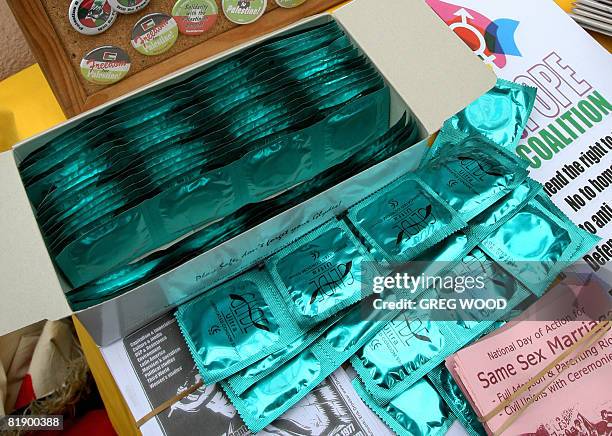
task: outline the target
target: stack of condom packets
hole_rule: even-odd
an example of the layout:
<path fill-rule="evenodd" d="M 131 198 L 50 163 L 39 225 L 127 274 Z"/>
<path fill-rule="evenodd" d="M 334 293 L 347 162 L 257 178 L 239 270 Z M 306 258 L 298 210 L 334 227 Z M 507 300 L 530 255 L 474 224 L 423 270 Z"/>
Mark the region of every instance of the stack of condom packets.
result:
<path fill-rule="evenodd" d="M 124 102 L 62 134 L 28 156 L 20 165 L 20 171 L 50 252 L 69 282 L 76 287 L 100 278 L 148 253 L 176 240 L 195 229 L 210 224 L 250 203 L 258 202 L 319 174 L 350 156 L 384 132 L 389 124 L 389 91 L 379 73 L 349 40 L 334 22 L 270 40 L 223 61 L 185 81 Z M 270 167 L 278 171 L 279 177 L 269 181 Z"/>

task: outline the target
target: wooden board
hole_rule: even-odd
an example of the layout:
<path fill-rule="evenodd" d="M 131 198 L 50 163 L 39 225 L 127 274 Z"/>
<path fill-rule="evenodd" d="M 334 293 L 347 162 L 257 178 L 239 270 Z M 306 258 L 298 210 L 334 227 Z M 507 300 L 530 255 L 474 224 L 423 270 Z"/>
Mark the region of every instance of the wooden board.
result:
<path fill-rule="evenodd" d="M 114 23 L 106 32 L 94 36 L 82 35 L 74 30 L 68 20 L 68 8 L 71 0 L 7 0 L 41 68 L 66 116 L 71 117 L 136 89 L 173 72 L 247 41 L 283 27 L 300 19 L 326 10 L 343 2 L 343 0 L 308 0 L 299 7 L 288 9 L 278 7 L 274 0 L 268 0 L 268 6 L 265 14 L 253 24 L 240 26 L 228 21 L 221 11 L 221 0 L 216 0 L 219 7 L 219 17 L 214 27 L 203 35 L 195 36 L 180 35 L 176 43 L 169 51 L 158 56 L 144 56 L 131 47 L 130 39 L 132 27 L 141 16 L 155 12 L 170 13 L 176 0 L 151 0 L 149 5 L 138 13 L 127 15 L 120 14 Z M 79 65 L 84 54 L 95 48 L 104 45 L 116 45 L 127 51 L 132 61 L 130 72 L 122 81 L 106 86 L 95 85 L 85 80 L 81 75 Z"/>

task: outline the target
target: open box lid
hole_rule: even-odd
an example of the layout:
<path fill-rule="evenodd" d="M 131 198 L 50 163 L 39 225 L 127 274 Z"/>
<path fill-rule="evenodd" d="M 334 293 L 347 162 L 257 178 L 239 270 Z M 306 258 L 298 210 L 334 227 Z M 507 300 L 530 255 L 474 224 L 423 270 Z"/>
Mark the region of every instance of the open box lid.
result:
<path fill-rule="evenodd" d="M 409 106 L 428 135 L 438 130 L 444 121 L 494 86 L 496 77 L 453 33 L 422 0 L 386 0 L 382 2 L 367 0 L 354 0 L 332 14 L 375 64 L 392 87 Z M 61 283 L 49 257 L 17 169 L 13 152 L 0 153 L 0 199 L 2 210 L 0 214 L 0 335 L 7 333 L 43 319 L 58 319 L 72 314 L 64 296 Z M 113 103 L 103 106 L 20 144 L 21 150 L 33 148 L 87 116 L 93 116 Z"/>
<path fill-rule="evenodd" d="M 19 175 L 12 151 L 0 153 L 0 328 L 0 336 L 44 319 L 59 319 L 72 314 L 54 268 L 48 254 Z"/>
<path fill-rule="evenodd" d="M 496 79 L 494 72 L 488 67 L 449 29 L 423 0 L 386 0 L 379 2 L 364 0 L 355 0 L 332 13 L 359 46 L 377 66 L 390 84 L 411 109 L 429 135 L 438 130 L 444 121 L 464 108 L 471 102 L 494 86 Z"/>

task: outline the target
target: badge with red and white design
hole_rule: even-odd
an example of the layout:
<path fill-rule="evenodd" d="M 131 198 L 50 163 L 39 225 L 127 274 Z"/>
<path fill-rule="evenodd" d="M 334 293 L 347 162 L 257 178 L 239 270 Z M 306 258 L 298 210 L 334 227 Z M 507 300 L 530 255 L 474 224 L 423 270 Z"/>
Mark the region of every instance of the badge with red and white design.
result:
<path fill-rule="evenodd" d="M 80 65 L 81 73 L 86 80 L 95 84 L 106 85 L 114 83 L 122 79 L 129 71 L 131 64 L 129 56 L 123 49 L 113 46 L 104 46 L 96 48 L 85 55 L 81 61 Z"/>
<path fill-rule="evenodd" d="M 108 29 L 113 23 L 117 16 L 117 12 L 113 10 L 107 0 L 73 0 L 69 6 L 68 17 L 70 22 L 74 29 L 80 33 L 87 35 L 93 35 L 101 33 Z"/>
<path fill-rule="evenodd" d="M 161 13 L 154 13 L 143 16 L 134 26 L 132 33 L 131 44 L 139 53 L 149 56 L 159 55 L 170 49 L 174 44 L 178 37 L 178 27 L 176 22 L 171 16 Z"/>
<path fill-rule="evenodd" d="M 215 0 L 178 0 L 175 4 L 172 11 L 173 17 L 177 23 L 180 33 L 187 35 L 199 35 L 211 29 L 216 23 L 218 15 L 218 8 Z"/>

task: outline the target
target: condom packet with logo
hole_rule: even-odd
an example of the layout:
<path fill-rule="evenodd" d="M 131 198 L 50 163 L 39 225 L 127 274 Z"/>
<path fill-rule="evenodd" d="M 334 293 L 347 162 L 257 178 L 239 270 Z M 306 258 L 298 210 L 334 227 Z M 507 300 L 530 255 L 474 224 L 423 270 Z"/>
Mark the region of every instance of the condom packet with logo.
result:
<path fill-rule="evenodd" d="M 446 121 L 441 131 L 451 130 L 460 131 L 467 136 L 478 135 L 485 137 L 494 143 L 507 150 L 513 152 L 523 133 L 536 100 L 536 88 L 504 80 L 499 78 L 493 88 L 470 104 L 464 109 Z"/>
<path fill-rule="evenodd" d="M 416 318 L 409 312 L 399 313 L 395 319 L 351 359 L 351 363 L 379 404 L 385 404 L 391 399 L 451 353 L 464 342 L 492 323 L 496 319 L 480 312 L 461 311 L 456 322 L 442 322 Z M 540 190 L 540 185 L 528 180 L 516 189 L 511 195 L 492 206 L 474 220 L 474 225 L 463 231 L 453 235 L 419 256 L 418 261 L 401 270 L 413 276 L 443 277 L 454 275 L 485 277 L 491 281 L 486 293 L 479 290 L 481 298 L 505 298 L 510 311 L 530 294 L 508 274 L 491 261 L 478 248 L 478 244 L 491 232 L 500 227 L 527 204 Z M 452 298 L 456 287 L 449 291 L 428 289 L 427 285 L 410 291 L 414 297 L 425 299 L 444 297 Z M 420 340 L 418 335 L 411 336 L 418 326 L 423 326 L 429 334 L 426 340 Z M 465 297 L 470 297 L 472 293 L 466 292 Z"/>
<path fill-rule="evenodd" d="M 422 379 L 393 399 L 385 406 L 378 405 L 371 397 L 358 378 L 353 380 L 353 386 L 362 400 L 399 436 L 444 436 L 456 418 L 443 399 L 427 379 Z"/>
<path fill-rule="evenodd" d="M 461 282 L 454 280 L 454 285 L 449 288 L 443 286 L 433 287 L 424 292 L 417 300 L 424 301 L 441 300 L 468 301 L 476 298 L 496 300 L 504 299 L 505 304 L 498 310 L 466 306 L 462 307 L 458 302 L 455 308 L 439 312 L 425 310 L 430 306 L 420 307 L 418 314 L 407 310 L 402 312 L 351 358 L 351 362 L 367 390 L 377 404 L 384 405 L 403 392 L 424 376 L 447 357 L 458 350 L 490 328 L 497 320 L 511 315 L 514 309 L 530 295 L 528 290 L 489 258 L 477 247 L 449 272 L 444 276 L 462 278 Z M 465 277 L 473 277 L 472 283 L 478 283 L 479 276 L 482 280 L 482 286 L 467 286 Z"/>
<path fill-rule="evenodd" d="M 443 399 L 453 414 L 454 414 L 470 436 L 486 436 L 487 434 L 478 417 L 465 396 L 443 363 L 428 373 L 427 377 L 432 384 Z"/>
<path fill-rule="evenodd" d="M 442 146 L 434 157 L 422 165 L 416 173 L 467 222 L 502 198 L 519 185 L 528 177 L 527 163 L 515 156 L 498 147 L 485 138 L 478 136 L 471 136 L 459 142 Z M 436 142 L 440 141 L 445 133 L 441 133 Z"/>
<path fill-rule="evenodd" d="M 416 276 L 420 274 L 432 276 L 437 274 L 442 275 L 456 266 L 458 262 L 470 253 L 483 240 L 497 228 L 501 226 L 538 194 L 542 188 L 540 184 L 530 179 L 529 178 L 507 196 L 500 200 L 478 216 L 470 221 L 468 228 L 462 230 L 450 236 L 419 255 L 415 262 L 411 262 L 394 266 L 394 272 L 398 271 Z"/>
<path fill-rule="evenodd" d="M 205 383 L 210 384 L 222 380 L 267 356 L 288 346 L 306 333 L 295 324 L 285 309 L 277 290 L 265 271 L 252 270 L 227 282 L 180 306 L 175 315 L 186 342 Z"/>
<path fill-rule="evenodd" d="M 261 61 L 271 54 L 276 54 L 273 58 L 281 54 L 292 56 L 296 54 L 296 49 L 304 51 L 311 51 L 318 46 L 325 45 L 341 36 L 342 32 L 336 23 L 329 23 L 321 26 L 272 40 L 266 41 L 251 49 L 225 60 L 198 74 L 174 85 L 131 99 L 116 106 L 57 137 L 48 144 L 29 156 L 19 165 L 26 178 L 31 177 L 32 171 L 29 167 L 37 163 L 43 162 L 45 158 L 53 155 L 57 157 L 66 156 L 66 147 L 77 143 L 85 144 L 89 142 L 101 132 L 108 129 L 115 120 L 125 113 L 130 113 L 134 110 L 142 111 L 143 107 L 150 113 L 156 112 L 149 109 L 149 103 L 159 103 L 175 96 L 182 91 L 196 90 L 207 85 L 220 83 L 224 77 L 234 76 L 226 73 L 240 71 L 250 63 Z M 311 46 L 303 46 L 303 42 L 311 43 Z"/>
<path fill-rule="evenodd" d="M 331 317 L 286 347 L 264 358 L 233 375 L 224 380 L 235 394 L 239 395 L 245 392 L 249 388 L 275 371 L 284 364 L 299 354 L 308 347 L 329 329 L 342 319 L 344 311 Z"/>
<path fill-rule="evenodd" d="M 371 310 L 372 301 L 368 298 L 350 309 L 338 322 L 311 345 L 295 357 L 238 396 L 225 381 L 220 382 L 229 398 L 250 430 L 255 433 L 261 430 L 289 409 L 344 363 L 349 357 L 378 331 L 389 318 L 389 314 Z"/>
<path fill-rule="evenodd" d="M 371 275 L 376 274 L 376 270 L 368 252 L 342 221 L 334 220 L 295 242 L 266 261 L 266 266 L 279 290 L 288 309 L 298 325 L 307 327 L 322 321 L 368 296 L 372 289 L 366 285 L 371 282 Z"/>
<path fill-rule="evenodd" d="M 418 141 L 419 133 L 414 120 L 404 115 L 396 124 L 381 136 L 364 148 L 364 152 L 355 155 L 308 181 L 294 187 L 274 198 L 238 211 L 182 240 L 165 249 L 156 252 L 130 264 L 116 268 L 100 278 L 81 287 L 69 291 L 66 296 L 74 310 L 81 310 L 122 294 L 165 273 L 177 265 L 191 259 L 224 242 L 267 219 L 347 179 L 351 174 L 360 172 L 395 155 Z M 347 173 L 346 168 L 351 168 L 352 172 Z"/>
<path fill-rule="evenodd" d="M 466 226 L 465 222 L 428 186 L 415 174 L 407 174 L 374 194 L 370 197 L 349 209 L 348 218 L 351 224 L 375 251 L 375 255 L 390 263 L 400 263 L 409 261 L 445 238 Z"/>
<path fill-rule="evenodd" d="M 600 239 L 596 236 L 579 228 L 556 208 L 544 193 L 540 193 L 522 210 L 484 240 L 480 245 L 483 251 L 521 282 L 537 296 L 542 296 L 560 273 L 570 265 L 581 258 L 593 248 Z"/>

